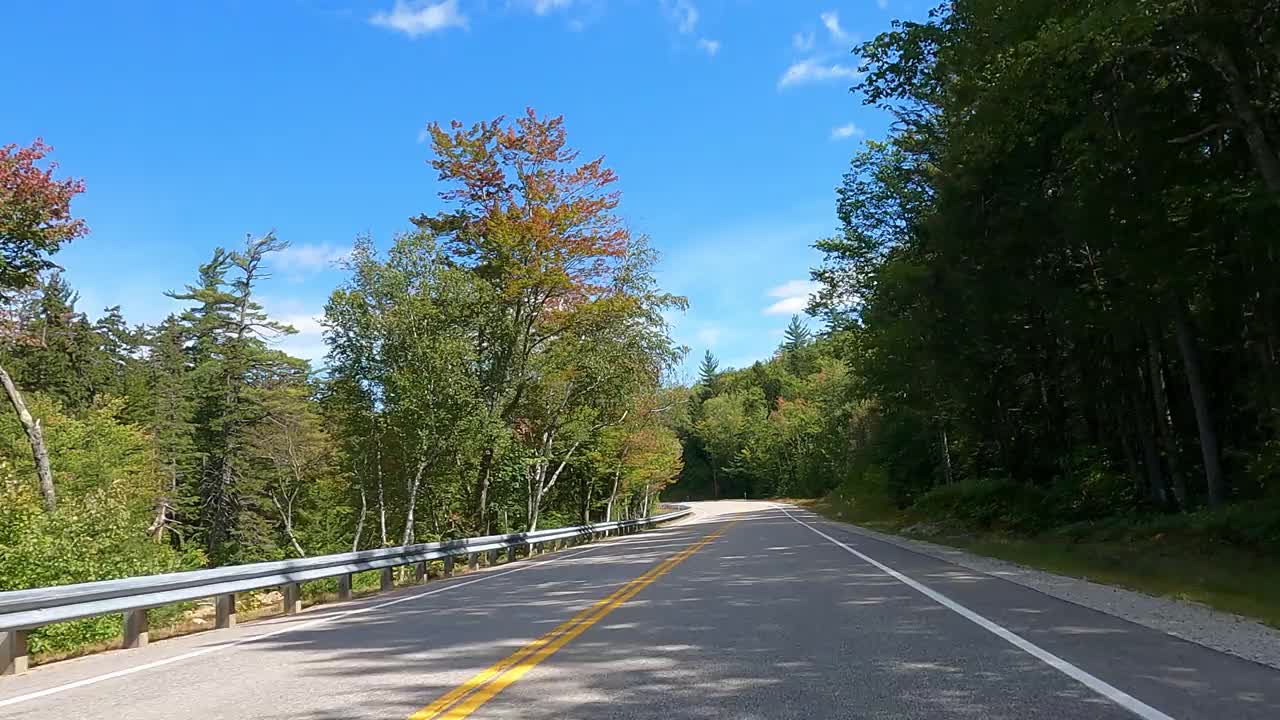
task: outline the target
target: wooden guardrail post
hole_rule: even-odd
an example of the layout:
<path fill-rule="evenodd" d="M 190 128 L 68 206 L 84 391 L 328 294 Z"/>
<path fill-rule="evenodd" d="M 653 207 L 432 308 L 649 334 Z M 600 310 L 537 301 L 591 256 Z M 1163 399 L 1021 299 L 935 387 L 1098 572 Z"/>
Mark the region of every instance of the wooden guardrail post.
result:
<path fill-rule="evenodd" d="M 337 596 L 339 601 L 349 601 L 352 597 L 352 590 L 353 578 L 352 574 L 348 573 L 337 577 Z"/>
<path fill-rule="evenodd" d="M 216 618 L 215 627 L 218 629 L 227 629 L 235 627 L 237 622 L 236 605 L 236 597 L 234 593 L 220 595 L 215 598 L 215 606 Z"/>
<path fill-rule="evenodd" d="M 394 585 L 393 568 L 389 567 L 385 567 L 380 570 L 380 591 L 385 592 L 394 589 Z"/>
<path fill-rule="evenodd" d="M 453 576 L 454 572 L 454 556 L 450 555 L 444 558 L 443 563 L 443 577 L 448 578 Z"/>
<path fill-rule="evenodd" d="M 473 552 L 468 554 L 468 570 L 475 571 L 478 567 L 479 561 L 478 554 Z"/>
<path fill-rule="evenodd" d="M 148 644 L 149 638 L 148 613 L 147 609 L 124 611 L 124 633 L 123 648 L 132 649 L 144 647 Z"/>
<path fill-rule="evenodd" d="M 487 565 L 492 566 L 496 565 L 498 561 L 498 549 L 493 549 L 488 551 L 487 556 Z"/>
<path fill-rule="evenodd" d="M 0 675 L 8 675 L 25 673 L 28 668 L 28 630 L 11 630 L 9 631 L 0 631 Z"/>
<path fill-rule="evenodd" d="M 426 561 L 421 561 L 415 564 L 414 576 L 416 582 L 422 582 L 426 580 L 428 568 L 428 565 Z"/>

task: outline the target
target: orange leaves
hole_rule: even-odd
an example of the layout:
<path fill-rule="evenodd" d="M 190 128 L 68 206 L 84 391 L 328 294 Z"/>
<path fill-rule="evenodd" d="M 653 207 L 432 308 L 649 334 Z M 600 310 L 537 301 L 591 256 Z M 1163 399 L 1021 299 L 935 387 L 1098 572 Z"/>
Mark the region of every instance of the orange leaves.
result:
<path fill-rule="evenodd" d="M 51 162 L 43 169 L 38 165 L 52 149 L 38 138 L 32 145 L 23 148 L 13 144 L 0 146 L 0 241 L 0 297 L 8 290 L 21 288 L 32 283 L 40 272 L 53 266 L 46 256 L 57 251 L 61 244 L 86 234 L 87 228 L 83 220 L 73 217 L 70 206 L 73 197 L 84 190 L 83 181 L 74 179 L 56 180 L 53 176 L 56 164 Z"/>
<path fill-rule="evenodd" d="M 436 122 L 428 127 L 435 156 L 431 161 L 445 187 L 440 197 L 453 205 L 449 211 L 416 221 L 443 236 L 447 249 L 461 260 L 485 267 L 486 275 L 506 285 L 503 292 L 533 290 L 548 308 L 577 304 L 595 296 L 608 287 L 619 260 L 629 251 L 630 231 L 615 213 L 621 196 L 609 187 L 618 177 L 601 158 L 578 164 L 579 151 L 568 146 L 563 116 L 542 118 L 530 107 L 523 116 L 509 123 L 502 117 L 466 127 L 455 120 L 447 132 Z"/>

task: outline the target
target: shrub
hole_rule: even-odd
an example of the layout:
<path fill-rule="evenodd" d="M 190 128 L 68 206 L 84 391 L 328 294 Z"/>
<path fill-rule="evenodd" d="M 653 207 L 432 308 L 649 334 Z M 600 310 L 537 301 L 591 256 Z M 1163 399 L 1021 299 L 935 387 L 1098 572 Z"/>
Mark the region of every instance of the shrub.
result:
<path fill-rule="evenodd" d="M 918 497 L 909 510 L 914 514 L 920 514 L 929 518 L 951 520 L 971 528 L 984 530 L 999 529 L 1025 533 L 1037 532 L 1049 528 L 1056 519 L 1050 494 L 1038 488 L 1004 479 L 981 479 L 964 481 L 937 487 Z"/>

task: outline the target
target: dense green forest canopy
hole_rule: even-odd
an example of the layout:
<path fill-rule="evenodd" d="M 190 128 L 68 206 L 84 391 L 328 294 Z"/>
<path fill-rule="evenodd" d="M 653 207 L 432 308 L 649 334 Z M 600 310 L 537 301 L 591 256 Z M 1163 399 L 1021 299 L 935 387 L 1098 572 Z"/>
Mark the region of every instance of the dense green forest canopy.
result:
<path fill-rule="evenodd" d="M 853 92 L 896 118 L 885 140 L 866 143 L 836 192 L 841 232 L 816 244 L 826 259 L 812 273 L 821 286 L 810 307 L 823 331 L 815 338 L 796 322 L 775 359 L 724 372 L 709 354 L 693 392 L 685 439 L 685 468 L 676 496 L 811 495 L 833 490 L 972 524 L 1030 530 L 1115 516 L 1192 513 L 1203 508 L 1235 508 L 1227 538 L 1275 549 L 1280 532 L 1280 146 L 1280 4 L 1258 0 L 1219 2 L 1152 0 L 1036 2 L 957 0 L 939 6 L 925 23 L 901 23 L 858 48 L 866 75 Z"/>

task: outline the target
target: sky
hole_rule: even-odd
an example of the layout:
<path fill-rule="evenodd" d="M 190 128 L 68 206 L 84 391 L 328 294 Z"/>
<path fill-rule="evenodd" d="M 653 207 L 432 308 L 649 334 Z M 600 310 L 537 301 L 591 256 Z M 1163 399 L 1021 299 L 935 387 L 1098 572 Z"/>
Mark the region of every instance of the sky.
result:
<path fill-rule="evenodd" d="M 6 6 L 0 65 L 9 69 L 0 116 L 0 144 L 46 140 L 63 175 L 83 178 L 88 188 L 72 207 L 92 231 L 54 257 L 82 298 L 78 307 L 92 317 L 117 304 L 132 323 L 154 323 L 179 307 L 162 294 L 195 281 L 197 267 L 217 246 L 238 247 L 247 235 L 273 231 L 293 246 L 272 260 L 272 277 L 259 288 L 268 313 L 300 330 L 279 343 L 284 350 L 320 362 L 325 354 L 319 319 L 327 296 L 345 277 L 338 264 L 358 234 L 369 233 L 383 249 L 419 214 L 442 208 L 422 131 L 427 122 L 515 117 L 531 106 L 543 115 L 564 115 L 569 142 L 589 157 L 602 155 L 620 177 L 621 214 L 661 252 L 659 283 L 689 300 L 689 312 L 672 317 L 674 338 L 691 352 L 680 379 L 691 380 L 703 352 L 710 349 L 725 367 L 742 367 L 772 354 L 792 313 L 802 313 L 812 286 L 807 272 L 820 258 L 811 244 L 836 230 L 834 190 L 862 140 L 883 137 L 890 119 L 849 91 L 858 78 L 855 44 L 888 29 L 893 18 L 921 17 L 927 0 L 482 0 L 309 0 L 93 3 L 47 0 Z"/>

